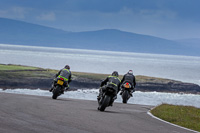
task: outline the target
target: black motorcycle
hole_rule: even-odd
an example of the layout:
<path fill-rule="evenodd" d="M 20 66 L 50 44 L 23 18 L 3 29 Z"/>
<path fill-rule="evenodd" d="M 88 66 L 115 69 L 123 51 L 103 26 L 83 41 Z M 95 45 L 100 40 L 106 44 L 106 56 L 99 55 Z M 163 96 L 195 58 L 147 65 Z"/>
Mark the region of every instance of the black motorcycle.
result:
<path fill-rule="evenodd" d="M 132 96 L 131 92 L 131 88 L 132 88 L 130 83 L 126 82 L 121 86 L 121 88 L 123 91 L 121 97 L 122 95 L 122 102 L 126 104 L 131 96 Z"/>
<path fill-rule="evenodd" d="M 98 105 L 98 110 L 103 111 L 104 111 L 106 107 L 111 106 L 112 106 L 112 105 L 114 101 L 114 99 L 116 95 L 115 95 L 117 90 L 115 88 L 117 87 L 112 84 L 109 84 L 103 92 L 103 94 L 98 101 L 99 107 Z"/>
<path fill-rule="evenodd" d="M 56 98 L 62 94 L 64 94 L 65 87 L 67 86 L 67 82 L 62 78 L 60 78 L 58 77 L 56 81 L 55 85 L 52 91 L 53 95 L 52 94 L 52 99 L 58 99 Z"/>

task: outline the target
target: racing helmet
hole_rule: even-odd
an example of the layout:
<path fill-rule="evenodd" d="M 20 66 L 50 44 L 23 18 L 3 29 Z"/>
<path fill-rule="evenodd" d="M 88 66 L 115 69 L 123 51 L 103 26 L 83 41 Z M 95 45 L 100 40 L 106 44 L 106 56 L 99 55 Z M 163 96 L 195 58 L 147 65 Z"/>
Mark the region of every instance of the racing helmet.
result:
<path fill-rule="evenodd" d="M 129 69 L 128 74 L 133 74 L 133 72 L 134 71 L 130 70 Z"/>
<path fill-rule="evenodd" d="M 65 69 L 70 69 L 70 67 L 71 66 L 67 65 L 66 64 Z"/>
<path fill-rule="evenodd" d="M 115 70 L 112 74 L 112 76 L 114 76 L 118 77 L 118 72 L 116 71 Z"/>

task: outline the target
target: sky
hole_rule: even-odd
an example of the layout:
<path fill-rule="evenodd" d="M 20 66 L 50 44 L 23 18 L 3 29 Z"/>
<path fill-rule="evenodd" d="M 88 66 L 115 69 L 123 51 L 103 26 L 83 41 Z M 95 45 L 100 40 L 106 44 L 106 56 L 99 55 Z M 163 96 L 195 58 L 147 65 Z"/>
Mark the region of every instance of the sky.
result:
<path fill-rule="evenodd" d="M 0 0 L 0 17 L 14 19 L 42 25 L 46 26 L 74 32 L 85 31 L 89 31 L 105 29 L 115 29 L 141 34 L 150 35 L 167 39 L 176 40 L 174 39 L 200 38 L 200 0 Z"/>

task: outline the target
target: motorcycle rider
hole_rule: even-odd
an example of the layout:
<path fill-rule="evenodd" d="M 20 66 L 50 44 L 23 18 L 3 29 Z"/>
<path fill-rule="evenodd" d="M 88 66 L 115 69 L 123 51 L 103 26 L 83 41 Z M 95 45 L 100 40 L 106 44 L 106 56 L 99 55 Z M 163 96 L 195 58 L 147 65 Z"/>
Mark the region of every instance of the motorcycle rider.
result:
<path fill-rule="evenodd" d="M 130 94 L 132 97 L 132 93 L 135 92 L 135 88 L 136 84 L 135 77 L 133 74 L 133 71 L 131 70 L 129 70 L 123 77 L 121 81 L 121 85 L 122 85 L 127 82 L 131 84 L 131 90 Z M 123 87 L 120 93 L 121 96 L 122 94 L 124 90 L 124 89 Z"/>
<path fill-rule="evenodd" d="M 71 81 L 71 75 L 70 66 L 69 65 L 65 65 L 65 67 L 58 72 L 55 76 L 56 78 L 54 78 L 54 80 L 52 84 L 52 86 L 49 91 L 52 92 L 52 91 L 56 84 L 57 80 L 57 78 L 61 78 L 65 79 L 63 80 L 66 81 L 66 89 L 65 90 L 68 90 L 69 88 L 69 84 Z M 64 93 L 64 90 L 63 91 L 62 93 Z"/>
<path fill-rule="evenodd" d="M 99 101 L 102 96 L 104 91 L 106 90 L 107 86 L 109 86 L 109 84 L 113 84 L 115 86 L 115 90 L 117 90 L 113 99 L 112 103 L 113 103 L 116 98 L 117 100 L 117 94 L 120 90 L 120 85 L 121 81 L 118 77 L 118 72 L 116 71 L 114 71 L 111 76 L 109 76 L 103 81 L 101 83 L 99 91 L 99 96 L 97 96 L 97 100 Z M 112 104 L 110 105 L 112 106 Z"/>

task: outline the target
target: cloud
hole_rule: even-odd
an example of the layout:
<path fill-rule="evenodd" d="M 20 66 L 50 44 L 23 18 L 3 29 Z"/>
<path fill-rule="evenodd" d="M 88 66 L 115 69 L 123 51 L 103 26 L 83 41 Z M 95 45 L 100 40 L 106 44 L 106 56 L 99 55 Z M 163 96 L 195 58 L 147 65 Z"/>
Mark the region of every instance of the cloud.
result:
<path fill-rule="evenodd" d="M 11 18 L 17 19 L 21 19 L 25 18 L 26 14 L 27 14 L 29 9 L 28 9 L 21 7 L 16 6 L 11 8 L 5 9 L 3 10 L 2 8 L 0 11 L 0 17 Z"/>
<path fill-rule="evenodd" d="M 38 20 L 51 21 L 55 21 L 56 20 L 56 16 L 54 12 L 49 12 L 47 13 L 43 13 L 36 17 Z"/>
<path fill-rule="evenodd" d="M 0 17 L 10 18 L 43 25 L 66 30 L 73 31 L 82 31 L 102 29 L 109 28 L 118 29 L 136 33 L 153 35 L 166 38 L 179 38 L 193 36 L 199 36 L 199 28 L 200 16 L 199 18 L 200 7 L 199 9 L 200 0 L 156 0 L 108 0 L 102 0 L 98 1 L 92 0 L 58 0 L 60 1 L 52 0 L 44 0 L 40 1 L 36 0 L 1 0 L 0 9 Z"/>

